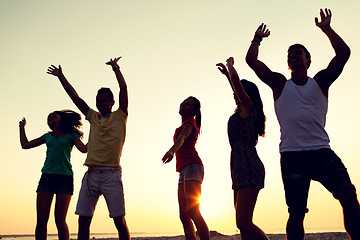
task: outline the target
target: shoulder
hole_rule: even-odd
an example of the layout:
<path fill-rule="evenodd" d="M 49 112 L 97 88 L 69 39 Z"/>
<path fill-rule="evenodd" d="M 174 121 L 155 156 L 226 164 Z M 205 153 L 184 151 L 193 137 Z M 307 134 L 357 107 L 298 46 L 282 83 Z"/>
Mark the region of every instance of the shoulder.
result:
<path fill-rule="evenodd" d="M 101 114 L 96 111 L 90 108 L 89 108 L 88 112 L 86 116 L 86 120 L 90 121 L 90 120 L 94 118 L 94 116 L 98 116 L 96 115 Z"/>
<path fill-rule="evenodd" d="M 115 111 L 111 113 L 118 117 L 125 119 L 127 118 L 128 114 L 124 112 L 121 108 L 119 108 Z"/>
<path fill-rule="evenodd" d="M 187 124 L 189 124 L 193 126 L 196 126 L 196 122 L 194 118 L 188 118 L 190 119 L 186 119 L 182 124 L 184 126 Z"/>
<path fill-rule="evenodd" d="M 45 139 L 49 139 L 47 138 L 52 137 L 52 132 L 48 132 L 44 134 L 43 137 Z"/>
<path fill-rule="evenodd" d="M 183 127 L 188 126 L 193 128 L 191 129 L 193 129 L 196 134 L 197 132 L 198 134 L 199 130 L 197 126 L 196 122 L 194 118 L 188 118 L 190 119 L 186 119 L 182 124 Z"/>
<path fill-rule="evenodd" d="M 70 137 L 73 139 L 80 137 L 81 137 L 80 133 L 78 132 L 72 132 L 71 134 L 70 132 Z"/>

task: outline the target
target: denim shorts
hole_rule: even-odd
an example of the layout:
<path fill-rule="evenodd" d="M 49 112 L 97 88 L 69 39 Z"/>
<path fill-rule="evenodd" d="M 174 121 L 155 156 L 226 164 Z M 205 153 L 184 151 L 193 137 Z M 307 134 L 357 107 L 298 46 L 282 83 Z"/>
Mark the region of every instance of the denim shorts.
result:
<path fill-rule="evenodd" d="M 179 179 L 178 184 L 181 184 L 185 182 L 185 181 L 194 180 L 198 181 L 201 183 L 202 183 L 204 176 L 204 168 L 202 164 L 200 163 L 189 163 L 182 167 L 179 171 Z"/>
<path fill-rule="evenodd" d="M 91 167 L 85 174 L 83 178 L 76 209 L 76 214 L 82 216 L 92 217 L 94 213 L 97 202 L 100 196 L 103 195 L 106 201 L 109 212 L 111 218 L 123 216 L 125 215 L 125 206 L 124 199 L 123 186 L 121 176 L 121 168 L 103 167 Z"/>
<path fill-rule="evenodd" d="M 308 212 L 307 203 L 308 194 L 311 180 L 319 181 L 327 190 L 333 194 L 334 198 L 339 199 L 346 191 L 355 191 L 355 188 L 351 181 L 346 169 L 340 158 L 329 148 L 322 149 L 309 151 L 289 152 L 285 152 L 281 153 L 281 168 L 282 176 L 285 192 L 286 202 L 289 208 L 289 213 L 304 213 Z"/>
<path fill-rule="evenodd" d="M 73 195 L 74 188 L 73 179 L 73 175 L 57 174 L 42 173 L 41 178 L 40 178 L 36 192 L 50 192 L 56 194 L 66 194 Z"/>

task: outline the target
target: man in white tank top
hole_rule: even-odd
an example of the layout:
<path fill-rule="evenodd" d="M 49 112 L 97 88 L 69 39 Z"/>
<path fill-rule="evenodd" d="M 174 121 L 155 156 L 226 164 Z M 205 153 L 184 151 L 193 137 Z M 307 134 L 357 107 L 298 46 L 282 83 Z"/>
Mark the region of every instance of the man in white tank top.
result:
<path fill-rule="evenodd" d="M 343 209 L 345 228 L 351 239 L 360 239 L 360 208 L 355 189 L 341 160 L 330 148 L 328 135 L 324 129 L 328 104 L 328 90 L 330 86 L 340 75 L 350 55 L 350 49 L 337 33 L 331 28 L 330 23 L 332 14 L 329 9 L 320 10 L 321 21 L 315 18 L 315 23 L 325 34 L 329 39 L 332 46 L 335 51 L 335 56 L 330 62 L 326 69 L 321 70 L 312 78 L 308 77 L 307 72 L 311 62 L 310 54 L 302 44 L 291 45 L 288 51 L 288 65 L 291 72 L 291 79 L 287 80 L 284 75 L 272 71 L 262 62 L 257 58 L 261 40 L 271 34 L 263 23 L 258 28 L 252 41 L 246 57 L 247 63 L 255 72 L 260 79 L 272 89 L 275 105 L 276 114 L 280 125 L 281 135 L 280 149 L 281 159 L 281 169 L 289 215 L 286 230 L 288 240 L 303 239 L 305 234 L 303 223 L 307 207 L 307 198 L 311 180 L 316 180 L 326 187 L 340 203 Z"/>

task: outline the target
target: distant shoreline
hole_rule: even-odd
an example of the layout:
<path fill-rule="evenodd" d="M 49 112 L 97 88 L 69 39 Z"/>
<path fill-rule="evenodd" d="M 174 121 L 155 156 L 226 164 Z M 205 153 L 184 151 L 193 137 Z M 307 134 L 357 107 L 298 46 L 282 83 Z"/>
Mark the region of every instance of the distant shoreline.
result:
<path fill-rule="evenodd" d="M 345 232 L 316 232 L 314 233 L 306 233 L 306 240 L 328 240 L 332 239 L 341 240 L 350 240 Z M 166 236 L 168 233 L 162 233 L 162 236 L 146 236 L 147 233 L 134 233 L 132 239 L 137 240 L 183 240 L 185 239 L 184 235 L 172 235 L 169 233 L 170 236 Z M 240 234 L 228 235 L 222 234 L 216 231 L 210 231 L 210 238 L 214 240 L 237 240 L 241 239 Z M 91 235 L 91 239 L 102 240 L 113 240 L 118 239 L 115 237 L 117 233 L 95 233 Z M 0 239 L 6 240 L 19 239 L 19 240 L 24 239 L 32 238 L 35 236 L 32 234 L 20 234 L 16 235 L 0 235 Z M 283 233 L 273 234 L 267 234 L 270 240 L 286 240 L 286 235 Z M 48 234 L 49 237 L 56 237 L 58 234 Z M 71 239 L 76 239 L 76 234 L 71 234 Z M 142 234 L 144 236 L 138 236 Z"/>

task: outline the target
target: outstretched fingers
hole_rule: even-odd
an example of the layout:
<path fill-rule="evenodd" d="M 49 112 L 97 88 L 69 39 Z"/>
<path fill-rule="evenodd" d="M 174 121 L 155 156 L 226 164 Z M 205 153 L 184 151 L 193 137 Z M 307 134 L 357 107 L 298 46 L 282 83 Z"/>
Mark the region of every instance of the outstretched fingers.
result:
<path fill-rule="evenodd" d="M 267 37 L 270 35 L 270 30 L 268 29 L 267 28 L 266 24 L 262 23 L 257 29 L 255 33 L 255 36 L 258 36 L 262 38 Z"/>
<path fill-rule="evenodd" d="M 19 121 L 19 126 L 22 127 L 24 127 L 26 124 L 26 120 L 24 116 L 20 122 Z"/>
<path fill-rule="evenodd" d="M 332 17 L 332 13 L 330 9 L 325 8 L 324 10 L 322 9 L 320 9 L 320 22 L 318 18 L 319 17 L 315 17 L 315 21 L 316 25 L 317 26 L 321 28 L 325 26 L 326 26 L 330 25 L 331 17 Z"/>
<path fill-rule="evenodd" d="M 105 63 L 108 65 L 112 65 L 110 66 L 116 65 L 119 60 L 121 57 L 121 56 L 116 58 L 112 58 L 107 62 Z"/>
<path fill-rule="evenodd" d="M 57 67 L 55 65 L 51 65 L 49 68 L 48 66 L 47 73 L 53 75 L 58 76 L 62 73 L 62 69 L 60 65 Z"/>
<path fill-rule="evenodd" d="M 224 64 L 223 63 L 220 63 L 216 64 L 216 65 L 221 73 L 225 75 L 229 74 L 228 73 L 228 72 Z"/>

